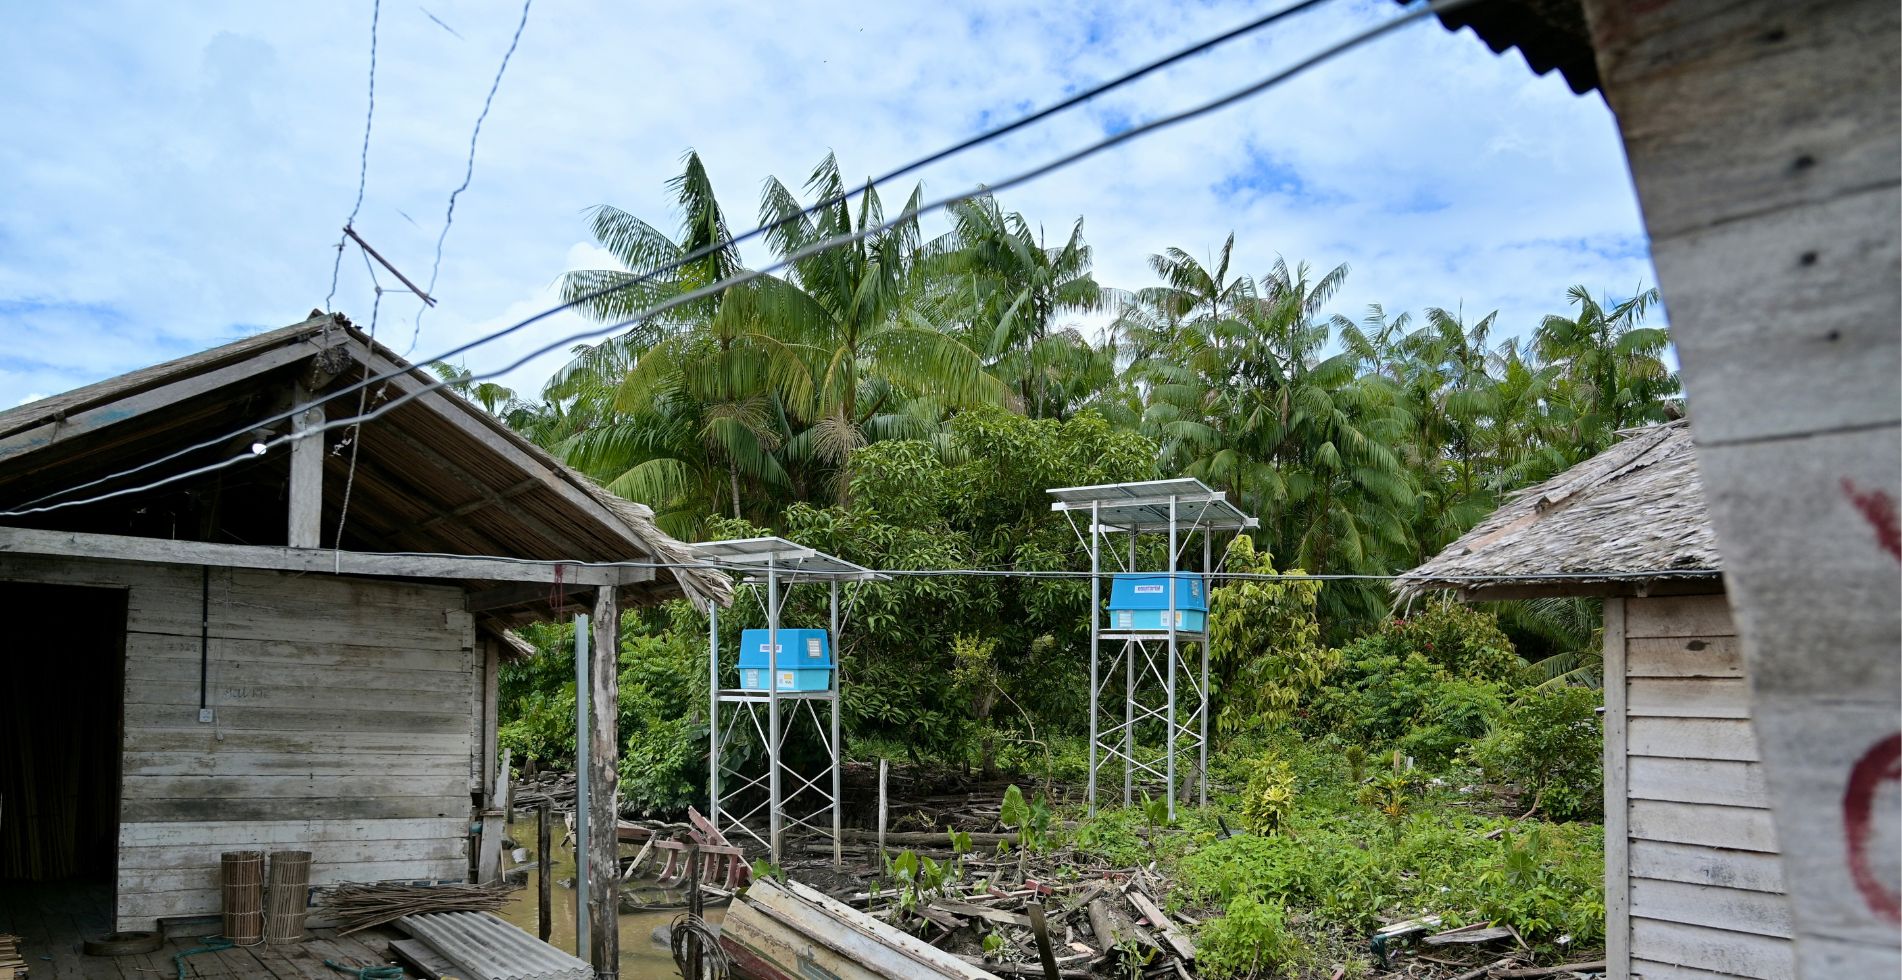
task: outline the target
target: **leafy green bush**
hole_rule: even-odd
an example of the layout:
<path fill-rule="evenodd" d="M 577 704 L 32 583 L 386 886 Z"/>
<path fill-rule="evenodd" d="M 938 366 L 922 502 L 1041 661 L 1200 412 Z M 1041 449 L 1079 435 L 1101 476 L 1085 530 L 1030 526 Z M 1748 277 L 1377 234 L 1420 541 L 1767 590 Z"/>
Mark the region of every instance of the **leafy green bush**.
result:
<path fill-rule="evenodd" d="M 1241 894 L 1228 903 L 1224 915 L 1205 924 L 1197 935 L 1197 967 L 1200 975 L 1219 978 L 1248 978 L 1268 975 L 1272 971 L 1293 975 L 1293 970 L 1302 958 L 1302 948 L 1286 927 L 1286 911 L 1279 903 L 1250 894 Z"/>
<path fill-rule="evenodd" d="M 1522 679 L 1525 664 L 1499 626 L 1496 616 L 1463 604 L 1444 602 L 1432 606 L 1420 614 L 1386 624 L 1382 630 L 1389 642 L 1406 651 L 1420 653 L 1450 676 L 1500 683 L 1514 683 Z"/>
<path fill-rule="evenodd" d="M 1247 828 L 1259 834 L 1274 834 L 1283 829 L 1292 813 L 1295 796 L 1295 777 L 1287 762 L 1273 755 L 1267 755 L 1257 760 L 1242 799 L 1242 819 Z"/>
<path fill-rule="evenodd" d="M 1334 667 L 1335 654 L 1321 645 L 1316 606 L 1322 583 L 1311 581 L 1238 580 L 1210 591 L 1209 652 L 1214 674 L 1217 723 L 1223 732 L 1255 730 L 1283 723 L 1295 715 L 1304 697 L 1321 685 Z M 1268 553 L 1257 553 L 1249 536 L 1238 536 L 1229 546 L 1225 566 L 1232 571 L 1270 576 L 1276 572 Z"/>
<path fill-rule="evenodd" d="M 1532 795 L 1531 807 L 1559 820 L 1593 818 L 1603 815 L 1602 726 L 1596 710 L 1600 703 L 1599 692 L 1581 688 L 1562 687 L 1527 690 L 1475 749 L 1475 757 L 1490 776 L 1516 783 Z"/>

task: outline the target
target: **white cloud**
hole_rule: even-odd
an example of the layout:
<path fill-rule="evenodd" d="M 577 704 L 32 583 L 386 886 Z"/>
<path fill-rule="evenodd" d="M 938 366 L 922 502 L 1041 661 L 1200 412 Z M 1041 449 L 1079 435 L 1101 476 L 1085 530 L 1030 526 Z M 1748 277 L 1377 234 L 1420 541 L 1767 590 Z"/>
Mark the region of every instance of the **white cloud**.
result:
<path fill-rule="evenodd" d="M 822 154 L 835 150 L 848 174 L 873 174 L 1260 12 L 1250 4 L 1050 4 L 996 0 L 960 6 L 795 1 L 630 8 L 586 0 L 538 0 L 484 130 L 473 186 L 460 199 L 418 353 L 437 352 L 544 307 L 560 272 L 605 262 L 588 243 L 582 211 L 608 201 L 671 228 L 665 184 L 689 146 L 702 152 L 736 228 L 750 226 L 767 175 L 797 186 Z M 126 5 L 28 7 L 0 40 L 14 96 L 0 103 L 0 184 L 14 190 L 0 227 L 0 401 L 69 387 L 302 317 L 328 293 L 337 231 L 356 191 L 369 5 L 155 7 Z M 1597 96 L 1573 97 L 1558 77 L 1535 79 L 1521 61 L 1429 23 L 1412 26 L 1234 109 L 1119 148 L 1002 197 L 1059 235 L 1081 214 L 1105 283 L 1147 285 L 1146 255 L 1171 244 L 1205 255 L 1235 230 L 1239 270 L 1258 274 L 1277 256 L 1355 269 L 1337 307 L 1501 309 L 1501 330 L 1524 331 L 1576 281 L 1620 293 L 1653 277 L 1612 117 Z M 448 191 L 461 181 L 469 132 L 519 10 L 473 0 L 433 0 L 427 5 L 461 40 L 410 5 L 384 5 L 367 191 L 357 228 L 411 278 L 426 278 Z M 1106 125 L 1152 117 L 1229 89 L 1395 11 L 1384 1 L 1354 0 L 1162 73 L 1088 108 L 921 173 L 929 197 L 967 188 L 1098 138 Z M 563 315 L 465 357 L 480 372 L 581 327 Z M 368 275 L 354 251 L 345 256 L 336 306 L 363 320 L 371 307 Z M 379 333 L 407 348 L 414 301 L 388 294 Z M 543 357 L 504 379 L 531 391 L 560 359 Z"/>

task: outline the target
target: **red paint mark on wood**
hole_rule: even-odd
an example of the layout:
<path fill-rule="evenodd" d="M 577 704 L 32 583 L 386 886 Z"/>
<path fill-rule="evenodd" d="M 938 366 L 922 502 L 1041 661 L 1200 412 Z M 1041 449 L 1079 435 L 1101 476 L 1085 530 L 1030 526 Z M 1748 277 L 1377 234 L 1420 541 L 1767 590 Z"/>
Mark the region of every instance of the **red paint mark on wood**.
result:
<path fill-rule="evenodd" d="M 1899 520 L 1896 500 L 1881 489 L 1859 490 L 1853 481 L 1846 477 L 1841 480 L 1842 489 L 1852 504 L 1875 529 L 1878 545 L 1902 562 L 1902 520 Z"/>
<path fill-rule="evenodd" d="M 1877 791 L 1886 783 L 1902 783 L 1902 731 L 1875 743 L 1852 767 L 1843 802 L 1848 869 L 1867 906 L 1880 917 L 1891 923 L 1902 923 L 1902 896 L 1885 883 L 1869 850 L 1870 838 L 1874 829 Z"/>

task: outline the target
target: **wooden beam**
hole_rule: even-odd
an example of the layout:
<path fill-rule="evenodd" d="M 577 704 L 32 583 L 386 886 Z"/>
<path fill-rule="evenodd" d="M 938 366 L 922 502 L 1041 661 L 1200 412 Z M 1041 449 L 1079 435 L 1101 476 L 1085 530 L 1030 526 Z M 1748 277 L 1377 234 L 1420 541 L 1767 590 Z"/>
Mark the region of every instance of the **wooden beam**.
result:
<path fill-rule="evenodd" d="M 559 466 L 526 449 L 498 422 L 471 406 L 450 397 L 440 387 L 428 388 L 433 382 L 417 377 L 410 368 L 390 379 L 389 385 L 405 395 L 416 395 L 412 403 L 434 413 L 463 434 L 476 440 L 528 476 L 540 479 L 569 505 L 585 513 L 618 538 L 616 550 L 629 554 L 644 554 L 644 546 L 607 507 L 579 485 L 570 473 L 557 471 Z M 368 369 L 380 375 L 398 371 L 396 364 L 372 350 L 359 347 L 359 357 Z"/>
<path fill-rule="evenodd" d="M 584 818 L 590 823 L 589 850 L 585 864 L 588 877 L 589 957 L 598 977 L 608 980 L 618 979 L 619 946 L 618 941 L 618 765 L 619 761 L 618 712 L 618 683 L 620 639 L 618 597 L 614 589 L 601 589 L 597 594 L 592 622 L 594 655 L 591 659 L 591 714 L 589 764 L 590 807 Z"/>
<path fill-rule="evenodd" d="M 481 498 L 438 513 L 414 525 L 412 530 L 421 531 L 444 521 L 456 519 L 486 508 L 504 503 L 507 500 L 544 485 L 539 479 L 529 478 L 499 492 L 490 491 L 485 488 L 478 491 L 483 494 Z"/>
<path fill-rule="evenodd" d="M 538 602 L 564 601 L 571 598 L 571 591 L 565 582 L 557 588 L 545 583 L 521 583 L 501 586 L 483 591 L 470 593 L 467 597 L 465 611 L 476 614 Z M 585 592 L 576 601 L 586 599 Z"/>
<path fill-rule="evenodd" d="M 61 531 L 0 527 L 0 553 L 30 554 L 168 564 L 216 566 L 351 575 L 486 581 L 554 583 L 558 581 L 579 585 L 614 586 L 650 580 L 654 570 L 544 561 L 521 561 L 497 557 L 404 555 L 266 546 L 235 545 Z"/>
<path fill-rule="evenodd" d="M 168 408 L 186 400 L 299 361 L 311 358 L 317 349 L 307 342 L 296 342 L 262 352 L 246 360 L 96 406 L 62 418 L 56 418 L 0 438 L 0 462 L 54 445 Z"/>
<path fill-rule="evenodd" d="M 1609 980 L 1629 980 L 1631 959 L 1628 805 L 1628 755 L 1626 599 L 1612 596 L 1603 602 L 1601 675 L 1604 705 L 1602 746 L 1603 762 L 1606 948 Z"/>
<path fill-rule="evenodd" d="M 326 419 L 325 411 L 320 405 L 297 411 L 292 420 L 292 432 L 296 436 L 291 443 L 291 452 L 288 494 L 288 518 L 287 543 L 294 548 L 317 548 L 321 546 L 323 487 L 323 470 L 326 440 L 321 431 Z M 300 386 L 294 390 L 293 404 L 305 404 L 313 400 L 310 392 Z"/>

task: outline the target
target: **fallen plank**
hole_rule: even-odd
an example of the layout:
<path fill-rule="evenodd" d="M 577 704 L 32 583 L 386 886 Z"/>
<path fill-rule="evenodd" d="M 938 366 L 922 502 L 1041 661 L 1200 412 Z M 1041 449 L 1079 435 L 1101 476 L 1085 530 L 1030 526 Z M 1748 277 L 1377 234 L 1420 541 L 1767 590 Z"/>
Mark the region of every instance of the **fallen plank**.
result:
<path fill-rule="evenodd" d="M 1423 938 L 1422 943 L 1429 945 L 1462 944 L 1472 944 L 1510 938 L 1514 935 L 1511 929 L 1501 926 L 1490 926 L 1484 922 L 1435 934 Z"/>
<path fill-rule="evenodd" d="M 1196 954 L 1196 949 L 1191 939 L 1176 928 L 1174 921 L 1159 905 L 1140 889 L 1130 889 L 1125 892 L 1130 901 L 1161 934 L 1163 938 L 1182 960 L 1194 961 Z"/>
<path fill-rule="evenodd" d="M 1046 977 L 1045 969 L 1038 963 L 987 963 L 981 957 L 959 954 L 958 958 L 968 963 L 998 975 L 1011 976 Z M 1093 976 L 1089 971 L 1077 969 L 1059 969 L 1055 975 L 1063 980 L 1088 980 Z"/>
<path fill-rule="evenodd" d="M 945 900 L 931 903 L 930 908 L 951 913 L 955 915 L 975 917 L 996 923 L 1024 928 L 1031 928 L 1032 919 L 1026 914 L 1010 912 L 969 902 Z"/>
<path fill-rule="evenodd" d="M 1504 980 L 1529 980 L 1529 978 L 1547 977 L 1569 972 L 1601 972 L 1607 969 L 1607 961 L 1602 960 L 1574 963 L 1548 967 L 1530 967 L 1500 970 L 1494 973 L 1494 977 Z"/>

